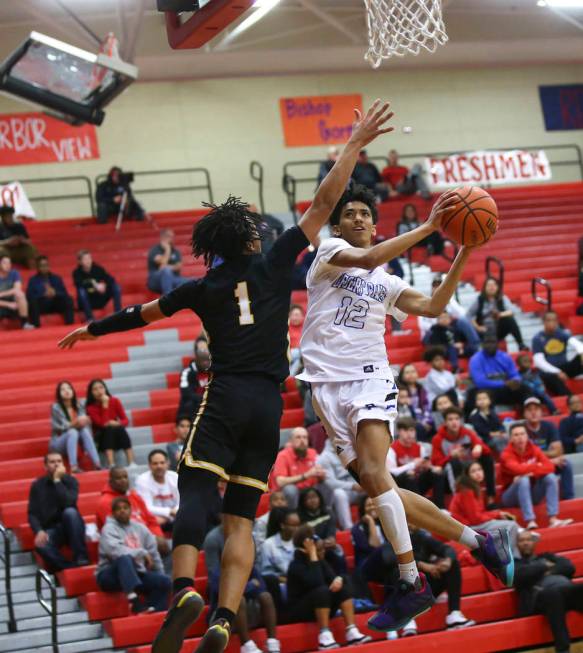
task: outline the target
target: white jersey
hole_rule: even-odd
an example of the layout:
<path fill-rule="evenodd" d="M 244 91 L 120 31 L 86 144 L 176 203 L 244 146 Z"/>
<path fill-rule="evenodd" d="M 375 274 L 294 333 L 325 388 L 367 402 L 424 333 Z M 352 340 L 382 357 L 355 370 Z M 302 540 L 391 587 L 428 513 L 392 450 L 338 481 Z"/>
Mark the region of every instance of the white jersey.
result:
<path fill-rule="evenodd" d="M 342 238 L 330 238 L 322 243 L 307 274 L 308 306 L 300 347 L 304 364 L 304 371 L 298 378 L 310 382 L 328 381 L 337 382 L 372 378 L 393 379 L 387 356 L 384 337 L 386 314 L 391 314 L 399 321 L 404 321 L 408 316 L 394 306 L 401 293 L 410 286 L 396 276 L 390 275 L 379 266 L 371 271 L 359 268 L 343 268 L 329 264 L 330 259 L 338 252 L 353 247 Z"/>

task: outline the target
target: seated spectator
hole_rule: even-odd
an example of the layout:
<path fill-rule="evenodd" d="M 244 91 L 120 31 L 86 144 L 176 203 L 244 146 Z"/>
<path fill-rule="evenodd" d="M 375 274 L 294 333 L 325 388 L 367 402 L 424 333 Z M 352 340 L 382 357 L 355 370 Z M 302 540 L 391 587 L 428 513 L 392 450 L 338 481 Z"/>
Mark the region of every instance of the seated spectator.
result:
<path fill-rule="evenodd" d="M 125 497 L 118 497 L 112 501 L 112 515 L 107 518 L 99 539 L 99 559 L 96 571 L 96 581 L 101 590 L 108 592 L 124 591 L 131 606 L 132 612 L 137 613 L 145 611 L 166 611 L 172 583 L 170 578 L 165 574 L 155 538 L 145 525 L 133 519 L 130 501 Z M 144 595 L 145 603 L 138 597 L 138 592 Z"/>
<path fill-rule="evenodd" d="M 381 201 L 387 199 L 388 195 L 388 190 L 386 185 L 383 181 L 376 165 L 369 160 L 368 154 L 366 149 L 362 149 L 359 154 L 356 164 L 352 173 L 351 178 L 355 184 L 363 186 L 373 192 Z"/>
<path fill-rule="evenodd" d="M 183 447 L 188 437 L 192 423 L 190 417 L 180 416 L 176 419 L 174 430 L 176 437 L 176 441 L 166 444 L 166 450 L 169 461 L 169 468 L 176 473 L 178 462 L 182 454 Z"/>
<path fill-rule="evenodd" d="M 65 286 L 61 277 L 50 272 L 48 259 L 45 255 L 36 258 L 37 274 L 33 275 L 29 280 L 26 294 L 29 308 L 30 321 L 36 328 L 40 327 L 40 316 L 46 314 L 62 313 L 65 324 L 72 324 L 74 320 L 74 303 Z"/>
<path fill-rule="evenodd" d="M 302 490 L 298 504 L 298 512 L 302 524 L 308 524 L 314 529 L 314 533 L 323 541 L 326 560 L 338 574 L 343 574 L 348 572 L 343 550 L 336 542 L 336 516 L 332 509 L 327 509 L 321 495 L 317 489 L 312 487 Z"/>
<path fill-rule="evenodd" d="M 411 418 L 415 423 L 417 439 L 421 442 L 426 442 L 430 441 L 430 433 L 435 430 L 428 431 L 421 423 L 416 420 L 416 411 L 412 408 L 409 393 L 406 387 L 400 386 L 398 385 L 399 394 L 397 400 L 397 409 L 399 418 Z"/>
<path fill-rule="evenodd" d="M 257 206 L 250 203 L 249 208 L 250 212 L 257 214 L 261 220 L 259 228 L 260 228 L 262 240 L 262 253 L 268 253 L 279 236 L 284 232 L 285 228 L 283 223 L 273 215 L 265 213 L 260 213 Z"/>
<path fill-rule="evenodd" d="M 492 399 L 489 390 L 478 390 L 475 394 L 475 403 L 476 407 L 471 413 L 469 417 L 469 422 L 472 426 L 480 438 L 492 449 L 499 453 L 505 449 L 508 443 L 508 436 L 498 415 L 492 404 Z"/>
<path fill-rule="evenodd" d="M 423 199 L 431 199 L 431 194 L 427 184 L 423 176 L 423 170 L 421 164 L 415 164 L 411 169 L 399 163 L 399 156 L 397 151 L 393 149 L 388 152 L 388 163 L 381 173 L 382 179 L 388 187 L 390 197 L 396 197 L 400 195 L 412 195 L 419 193 Z"/>
<path fill-rule="evenodd" d="M 121 290 L 119 285 L 113 277 L 101 266 L 93 262 L 91 253 L 87 250 L 80 250 L 77 257 L 79 266 L 73 271 L 73 280 L 76 288 L 79 308 L 84 312 L 86 320 L 90 321 L 94 320 L 93 309 L 103 309 L 109 301 L 113 300 L 114 308 L 116 312 L 121 310 Z"/>
<path fill-rule="evenodd" d="M 571 463 L 564 455 L 564 449 L 557 430 L 554 424 L 542 419 L 542 407 L 540 399 L 536 397 L 531 397 L 524 402 L 523 414 L 524 422 L 530 441 L 537 445 L 555 465 L 555 473 L 559 476 L 561 495 L 563 499 L 571 499 L 575 497 L 573 470 Z"/>
<path fill-rule="evenodd" d="M 566 384 L 567 379 L 583 374 L 583 343 L 576 338 L 568 331 L 560 327 L 557 313 L 553 311 L 548 311 L 544 314 L 543 323 L 543 330 L 535 335 L 532 342 L 533 358 L 535 367 L 540 371 L 543 382 L 550 392 L 556 395 L 571 395 L 570 391 Z M 569 346 L 575 351 L 575 356 L 569 360 L 566 354 Z"/>
<path fill-rule="evenodd" d="M 388 468 L 399 487 L 424 495 L 432 489 L 432 500 L 439 508 L 444 508 L 445 479 L 442 468 L 432 465 L 431 461 L 424 454 L 420 445 L 416 440 L 415 422 L 410 418 L 403 417 L 396 422 L 398 438 L 390 447 L 387 459 Z"/>
<path fill-rule="evenodd" d="M 336 452 L 331 440 L 327 439 L 322 452 L 317 459 L 318 464 L 323 468 L 326 473 L 326 482 L 328 486 L 332 491 L 332 505 L 337 516 L 341 531 L 351 529 L 353 524 L 350 506 L 359 503 L 364 493 L 360 486 L 354 479 L 348 470 L 342 464 Z"/>
<path fill-rule="evenodd" d="M 431 416 L 431 407 L 426 390 L 419 381 L 419 376 L 414 364 L 410 363 L 403 366 L 399 372 L 398 381 L 399 387 L 403 387 L 407 389 L 410 401 L 410 405 L 414 413 L 414 418 L 423 425 L 427 433 L 431 433 L 433 429 L 433 424 Z"/>
<path fill-rule="evenodd" d="M 156 538 L 159 552 L 163 555 L 169 553 L 169 546 L 155 517 L 148 509 L 144 501 L 136 491 L 129 489 L 129 478 L 127 470 L 123 467 L 113 467 L 109 471 L 109 478 L 101 492 L 96 511 L 96 521 L 98 529 L 102 529 L 108 516 L 112 514 L 111 510 L 112 502 L 115 498 L 125 497 L 129 500 L 132 511 L 132 519 L 145 525 Z"/>
<path fill-rule="evenodd" d="M 291 623 L 316 620 L 319 626 L 318 645 L 320 650 L 334 648 L 338 646 L 329 627 L 329 619 L 340 608 L 346 627 L 346 642 L 348 646 L 370 642 L 372 638 L 361 633 L 355 623 L 352 587 L 348 578 L 337 574 L 326 561 L 324 546 L 316 542 L 313 528 L 306 524 L 298 528 L 293 538 L 295 550 L 293 560 L 289 566 L 287 585 L 288 604 L 287 619 Z"/>
<path fill-rule="evenodd" d="M 320 185 L 330 170 L 331 170 L 339 156 L 339 151 L 338 147 L 334 146 L 330 146 L 327 151 L 327 159 L 321 162 L 319 167 L 317 185 L 318 186 Z"/>
<path fill-rule="evenodd" d="M 522 353 L 517 357 L 516 362 L 521 377 L 522 383 L 528 389 L 532 397 L 536 397 L 541 400 L 552 414 L 560 414 L 555 404 L 545 390 L 545 386 L 540 375 L 537 370 L 532 368 L 531 359 L 529 353 Z"/>
<path fill-rule="evenodd" d="M 444 411 L 444 423 L 439 429 L 432 440 L 432 447 L 431 462 L 434 466 L 443 468 L 447 478 L 452 495 L 456 488 L 456 479 L 461 473 L 467 464 L 476 460 L 480 462 L 485 472 L 488 503 L 494 503 L 496 494 L 494 464 L 491 451 L 484 441 L 473 432 L 462 424 L 462 411 L 456 407 L 450 407 Z"/>
<path fill-rule="evenodd" d="M 464 346 L 462 342 L 456 342 L 455 337 L 455 331 L 452 325 L 452 320 L 448 313 L 445 311 L 437 318 L 437 322 L 431 326 L 424 339 L 424 344 L 429 346 L 442 348 L 442 354 L 449 362 L 454 373 L 458 372 L 459 362 L 459 357 L 464 354 Z"/>
<path fill-rule="evenodd" d="M 43 559 L 49 570 L 55 572 L 69 567 L 82 566 L 89 563 L 88 554 L 85 539 L 85 523 L 78 510 L 77 505 L 79 486 L 77 480 L 66 473 L 61 453 L 49 451 L 44 458 L 45 474 L 34 481 L 30 488 L 28 503 L 28 522 L 34 534 L 34 547 Z M 66 544 L 72 549 L 73 562 L 66 561 L 59 548 Z"/>
<path fill-rule="evenodd" d="M 143 221 L 145 216 L 145 212 L 139 203 L 136 201 L 132 191 L 130 185 L 133 180 L 133 174 L 123 173 L 120 167 L 114 166 L 110 170 L 105 180 L 97 184 L 96 192 L 97 214 L 97 222 L 101 224 L 106 224 L 111 216 L 114 216 L 116 220 L 121 210 L 125 219 L 131 219 L 139 221 Z"/>
<path fill-rule="evenodd" d="M 503 294 L 498 280 L 489 276 L 484 282 L 480 294 L 468 311 L 468 317 L 472 319 L 475 330 L 484 337 L 487 333 L 495 336 L 497 340 L 503 340 L 509 335 L 513 336 L 520 350 L 528 349 L 523 340 L 520 328 L 514 318 L 510 300 Z"/>
<path fill-rule="evenodd" d="M 144 501 L 150 513 L 155 516 L 163 531 L 171 533 L 177 511 L 179 507 L 178 476 L 176 472 L 169 470 L 169 463 L 167 453 L 161 449 L 155 449 L 149 452 L 148 459 L 149 471 L 144 472 L 137 477 L 135 484 L 136 491 Z"/>
<path fill-rule="evenodd" d="M 51 437 L 49 445 L 50 449 L 58 452 L 62 455 L 66 454 L 70 465 L 71 473 L 81 473 L 78 463 L 78 449 L 79 443 L 93 463 L 95 469 L 101 469 L 101 465 L 90 428 L 90 419 L 87 415 L 84 408 L 77 398 L 76 393 L 71 383 L 67 381 L 60 381 L 56 388 L 56 400 L 51 409 Z"/>
<path fill-rule="evenodd" d="M 531 532 L 523 531 L 518 537 L 518 548 L 521 556 L 515 562 L 515 587 L 518 594 L 518 616 L 527 616 L 535 614 L 543 614 L 546 618 L 553 634 L 555 650 L 559 653 L 568 653 L 570 649 L 570 636 L 565 614 L 570 610 L 583 611 L 583 584 L 575 583 L 571 580 L 575 573 L 575 567 L 569 559 L 552 553 L 535 554 L 536 540 Z"/>
<path fill-rule="evenodd" d="M 269 496 L 269 511 L 257 518 L 255 520 L 253 528 L 253 538 L 255 543 L 256 551 L 259 552 L 267 536 L 267 528 L 271 513 L 275 509 L 287 509 L 288 507 L 286 497 L 282 491 L 274 491 Z"/>
<path fill-rule="evenodd" d="M 148 253 L 148 275 L 147 286 L 152 291 L 164 295 L 188 281 L 188 277 L 183 277 L 180 273 L 182 265 L 182 256 L 180 252 L 174 245 L 174 232 L 170 229 L 162 229 L 160 232 L 160 239 L 159 243 L 153 246 Z"/>
<path fill-rule="evenodd" d="M 417 209 L 414 204 L 405 204 L 403 208 L 400 220 L 397 224 L 396 233 L 397 236 L 408 232 L 420 226 Z M 417 243 L 414 247 L 427 249 L 428 256 L 434 254 L 439 255 L 443 253 L 445 241 L 439 232 L 436 231 Z"/>
<path fill-rule="evenodd" d="M 431 369 L 426 376 L 424 382 L 424 387 L 430 404 L 439 395 L 445 394 L 449 395 L 455 405 L 458 403 L 457 390 L 456 392 L 457 380 L 453 373 L 446 369 L 446 359 L 444 353 L 444 348 L 437 346 L 427 350 L 424 355 L 424 360 L 431 365 Z"/>
<path fill-rule="evenodd" d="M 308 431 L 302 427 L 296 427 L 293 431 L 288 445 L 278 453 L 271 475 L 271 489 L 282 489 L 291 508 L 297 508 L 300 491 L 308 487 L 317 487 L 324 490 L 326 495 L 331 494 L 322 486 L 326 476 L 326 472 L 317 462 L 317 451 L 308 446 Z"/>
<path fill-rule="evenodd" d="M 566 453 L 583 452 L 583 403 L 579 395 L 573 395 L 568 398 L 567 405 L 570 412 L 569 416 L 562 419 L 559 426 L 559 435 Z"/>
<path fill-rule="evenodd" d="M 31 329 L 35 326 L 30 323 L 28 318 L 29 312 L 28 304 L 25 293 L 22 289 L 22 282 L 20 274 L 17 270 L 12 269 L 12 265 L 10 257 L 6 254 L 0 254 L 0 318 L 19 319 L 23 329 Z"/>
<path fill-rule="evenodd" d="M 190 415 L 193 419 L 199 409 L 201 404 L 210 379 L 210 374 L 211 358 L 208 350 L 202 346 L 195 349 L 195 357 L 181 373 L 179 386 L 180 394 L 180 400 L 177 415 Z"/>
<path fill-rule="evenodd" d="M 469 371 L 471 379 L 475 387 L 469 391 L 466 403 L 466 410 L 471 411 L 474 405 L 475 393 L 479 390 L 489 390 L 495 404 L 522 405 L 524 400 L 528 398 L 528 388 L 522 384 L 522 380 L 514 362 L 509 354 L 498 349 L 498 341 L 495 335 L 489 334 L 484 337 L 482 350 L 473 355 L 469 363 Z"/>
<path fill-rule="evenodd" d="M 485 477 L 483 469 L 479 462 L 471 462 L 457 478 L 456 491 L 449 506 L 449 510 L 453 518 L 475 530 L 479 530 L 492 533 L 499 529 L 507 530 L 514 555 L 517 556 L 517 536 L 520 529 L 517 524 L 514 515 L 506 511 L 500 510 L 487 510 L 485 494 L 482 490 L 482 486 Z"/>
<path fill-rule="evenodd" d="M 289 313 L 289 336 L 290 358 L 290 376 L 296 376 L 300 370 L 302 365 L 301 361 L 300 340 L 302 333 L 305 316 L 305 311 L 299 304 L 292 304 Z"/>
<path fill-rule="evenodd" d="M 550 527 L 558 527 L 570 524 L 572 519 L 562 520 L 558 518 L 559 510 L 559 495 L 558 478 L 554 473 L 555 469 L 553 463 L 549 460 L 541 449 L 530 441 L 526 428 L 523 423 L 514 423 L 510 428 L 509 434 L 510 440 L 508 446 L 502 453 L 500 458 L 501 470 L 501 482 L 503 487 L 502 500 L 503 505 L 508 507 L 520 506 L 527 529 L 531 530 L 538 528 L 535 517 L 533 506 L 538 504 L 544 496 Z"/>
<path fill-rule="evenodd" d="M 351 532 L 355 557 L 355 567 L 362 575 L 366 582 L 375 582 L 387 585 L 396 582 L 399 576 L 397 559 L 393 549 L 387 541 L 381 526 L 377 510 L 372 499 L 365 495 L 361 500 L 359 506 L 359 522 L 352 527 Z"/>
<path fill-rule="evenodd" d="M 129 422 L 121 401 L 117 398 L 112 396 L 103 380 L 94 378 L 88 385 L 86 397 L 86 409 L 92 425 L 94 437 L 97 443 L 98 451 L 104 452 L 109 467 L 114 466 L 114 451 L 124 450 L 129 468 L 136 467 L 131 440 L 126 428 Z"/>
<path fill-rule="evenodd" d="M 30 269 L 33 269 L 38 252 L 32 243 L 27 230 L 23 223 L 15 221 L 15 209 L 11 206 L 0 206 L 0 254 L 9 256 L 13 264 L 21 265 Z"/>

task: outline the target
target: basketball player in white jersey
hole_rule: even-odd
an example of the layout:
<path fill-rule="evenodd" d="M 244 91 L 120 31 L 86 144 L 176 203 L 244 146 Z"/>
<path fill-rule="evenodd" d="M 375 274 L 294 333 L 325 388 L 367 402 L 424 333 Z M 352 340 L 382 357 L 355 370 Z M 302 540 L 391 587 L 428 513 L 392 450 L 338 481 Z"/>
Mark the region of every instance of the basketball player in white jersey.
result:
<path fill-rule="evenodd" d="M 467 545 L 488 570 L 508 586 L 512 585 L 514 565 L 506 530 L 492 536 L 472 530 L 449 517 L 424 497 L 398 488 L 387 469 L 386 460 L 397 415 L 397 388 L 389 365 L 384 339 L 386 313 L 403 322 L 408 314 L 419 316 L 438 316 L 444 309 L 454 292 L 472 250 L 462 247 L 445 278 L 431 297 L 425 296 L 400 279 L 385 272 L 381 266 L 439 228 L 443 214 L 455 204 L 455 198 L 446 192 L 436 203 L 427 222 L 414 230 L 372 247 L 376 231 L 377 213 L 374 195 L 363 187 L 353 186 L 345 192 L 330 218 L 334 237 L 322 243 L 307 276 L 308 307 L 300 346 L 305 368 L 299 378 L 311 383 L 314 407 L 344 464 L 375 503 L 384 532 L 397 554 L 401 579 L 378 612 L 368 621 L 371 628 L 384 631 L 396 630 L 432 606 L 434 599 L 424 576 L 419 574 L 414 559 L 407 522 Z"/>

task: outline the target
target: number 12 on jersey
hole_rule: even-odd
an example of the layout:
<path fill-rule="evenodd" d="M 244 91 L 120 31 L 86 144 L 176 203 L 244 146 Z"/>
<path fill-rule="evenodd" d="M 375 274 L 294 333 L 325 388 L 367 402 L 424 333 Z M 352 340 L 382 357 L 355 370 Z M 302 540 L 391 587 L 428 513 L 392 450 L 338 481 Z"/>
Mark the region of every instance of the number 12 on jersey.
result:
<path fill-rule="evenodd" d="M 335 316 L 334 324 L 356 329 L 363 329 L 365 325 L 365 320 L 371 305 L 365 299 L 359 299 L 355 301 L 349 296 L 344 296 Z"/>
<path fill-rule="evenodd" d="M 254 317 L 251 308 L 251 302 L 249 298 L 247 282 L 239 282 L 237 285 L 234 293 L 238 303 L 240 316 L 239 317 L 239 324 L 243 326 L 246 325 L 250 325 L 254 324 Z"/>

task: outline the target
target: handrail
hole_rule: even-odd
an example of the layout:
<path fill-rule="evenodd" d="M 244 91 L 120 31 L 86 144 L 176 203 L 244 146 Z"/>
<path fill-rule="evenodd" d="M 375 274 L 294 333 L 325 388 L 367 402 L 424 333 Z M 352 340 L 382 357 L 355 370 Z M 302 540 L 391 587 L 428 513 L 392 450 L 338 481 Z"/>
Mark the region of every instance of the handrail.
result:
<path fill-rule="evenodd" d="M 297 187 L 297 183 L 296 179 L 290 176 L 291 175 L 284 175 L 282 182 L 283 189 L 288 201 L 288 208 L 292 215 L 295 224 L 297 224 L 298 220 L 296 205 L 296 200 L 295 202 Z"/>
<path fill-rule="evenodd" d="M 60 188 L 60 182 L 82 181 L 87 191 L 83 193 L 62 193 L 57 195 L 41 196 L 29 196 L 28 198 L 31 203 L 36 202 L 44 202 L 68 200 L 79 199 L 87 199 L 90 207 L 90 215 L 95 216 L 95 211 L 94 196 L 91 181 L 88 176 L 80 175 L 74 176 L 66 176 L 46 178 L 33 178 L 23 179 L 19 178 L 18 180 L 23 186 L 37 184 L 49 183 L 56 188 Z M 13 182 L 14 178 L 10 180 L 0 181 L 0 185 L 5 185 Z"/>
<path fill-rule="evenodd" d="M 486 277 L 490 277 L 497 280 L 501 293 L 503 291 L 505 271 L 504 267 L 504 263 L 498 257 L 492 256 L 488 256 L 485 261 L 485 267 Z M 498 276 L 492 270 L 492 264 L 495 264 L 498 268 Z"/>
<path fill-rule="evenodd" d="M 263 165 L 259 162 L 255 160 L 250 162 L 250 168 L 249 170 L 251 178 L 258 183 L 258 191 L 260 213 L 265 214 L 264 191 L 264 170 Z"/>
<path fill-rule="evenodd" d="M 8 632 L 12 633 L 17 632 L 17 623 L 15 618 L 11 584 L 11 545 L 9 535 L 9 531 L 0 523 L 0 535 L 2 535 L 4 542 L 4 553 L 0 555 L 0 559 L 4 563 L 5 569 L 5 590 L 7 599 L 8 617 L 7 625 L 8 627 Z"/>
<path fill-rule="evenodd" d="M 552 310 L 552 287 L 550 282 L 543 278 L 539 277 L 534 277 L 531 281 L 531 294 L 533 298 L 536 302 L 541 304 L 546 307 L 546 310 Z M 545 289 L 546 293 L 546 297 L 542 297 L 538 295 L 537 290 L 537 285 L 541 286 Z"/>
<path fill-rule="evenodd" d="M 48 613 L 51 618 L 51 640 L 53 653 L 59 653 L 57 622 L 57 601 L 56 586 L 53 579 L 45 569 L 38 569 L 35 578 L 35 586 L 37 599 L 44 610 Z M 43 580 L 49 588 L 50 594 L 50 604 L 42 597 L 42 584 Z"/>

